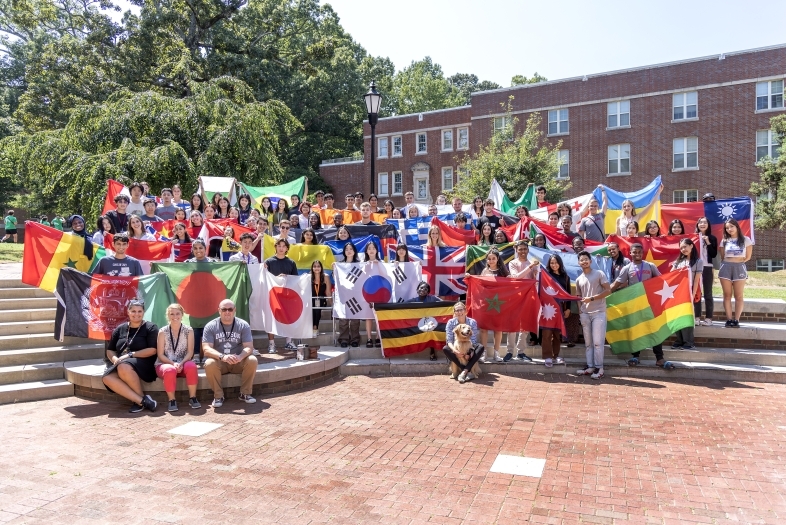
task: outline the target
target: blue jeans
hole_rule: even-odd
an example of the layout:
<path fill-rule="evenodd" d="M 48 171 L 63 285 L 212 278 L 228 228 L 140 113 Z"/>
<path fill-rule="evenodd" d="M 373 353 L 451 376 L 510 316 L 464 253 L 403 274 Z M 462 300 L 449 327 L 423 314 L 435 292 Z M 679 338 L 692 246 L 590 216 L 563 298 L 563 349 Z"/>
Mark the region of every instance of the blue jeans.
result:
<path fill-rule="evenodd" d="M 606 310 L 598 312 L 585 314 L 586 313 L 580 313 L 580 320 L 582 325 L 586 348 L 587 366 L 597 368 L 603 368 L 605 336 L 607 323 Z"/>

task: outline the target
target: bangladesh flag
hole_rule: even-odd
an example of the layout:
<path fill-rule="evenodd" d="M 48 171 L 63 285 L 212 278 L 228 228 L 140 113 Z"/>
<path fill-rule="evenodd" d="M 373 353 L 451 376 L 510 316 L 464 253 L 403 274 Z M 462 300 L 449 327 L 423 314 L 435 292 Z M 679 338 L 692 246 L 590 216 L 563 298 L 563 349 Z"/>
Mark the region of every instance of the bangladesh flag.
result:
<path fill-rule="evenodd" d="M 508 332 L 520 332 L 524 331 L 537 332 L 541 306 L 537 288 L 537 281 L 525 279 L 512 279 L 503 277 L 479 276 L 472 276 L 464 279 L 468 284 L 467 302 L 468 316 L 474 319 L 480 328 L 488 330 Z"/>
<path fill-rule="evenodd" d="M 627 287 L 607 297 L 607 328 L 606 337 L 614 354 L 633 353 L 661 343 L 678 330 L 693 326 L 694 321 L 688 272 L 672 272 Z"/>
<path fill-rule="evenodd" d="M 486 257 L 491 246 L 485 245 L 469 245 L 466 249 L 466 272 L 472 275 L 480 275 L 486 265 Z M 505 265 L 515 258 L 515 243 L 509 243 L 492 245 L 499 250 Z"/>
<path fill-rule="evenodd" d="M 218 317 L 218 306 L 223 299 L 230 299 L 236 304 L 236 316 L 250 323 L 249 308 L 249 300 L 252 291 L 251 280 L 245 263 L 241 262 L 211 263 L 152 263 L 151 274 L 161 272 L 167 276 L 177 303 L 181 304 L 185 310 L 184 323 L 194 328 L 202 328 L 210 321 Z"/>
<path fill-rule="evenodd" d="M 416 353 L 429 348 L 440 350 L 445 346 L 446 338 L 445 328 L 447 323 L 453 316 L 453 302 L 441 301 L 429 303 L 381 303 L 375 304 L 374 313 L 379 327 L 383 358 Z"/>
<path fill-rule="evenodd" d="M 154 323 L 160 327 L 167 323 L 166 307 L 175 302 L 166 275 L 162 274 L 155 274 L 138 277 L 118 277 L 103 275 L 90 275 L 71 268 L 63 268 L 59 275 L 55 293 L 57 300 L 55 327 L 55 339 L 62 342 L 65 336 L 69 336 L 102 340 L 109 340 L 114 329 L 120 324 L 128 320 L 127 313 L 127 303 L 132 300 L 142 301 L 145 306 L 144 319 Z"/>

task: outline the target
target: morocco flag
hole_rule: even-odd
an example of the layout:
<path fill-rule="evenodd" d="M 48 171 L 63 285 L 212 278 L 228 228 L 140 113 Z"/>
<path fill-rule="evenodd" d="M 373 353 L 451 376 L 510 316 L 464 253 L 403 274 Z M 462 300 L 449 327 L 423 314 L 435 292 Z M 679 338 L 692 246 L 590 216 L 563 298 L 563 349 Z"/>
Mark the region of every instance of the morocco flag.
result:
<path fill-rule="evenodd" d="M 165 274 L 156 274 L 139 277 L 117 277 L 102 275 L 92 276 L 71 268 L 64 268 L 60 273 L 55 293 L 57 303 L 54 338 L 62 342 L 65 336 L 69 336 L 102 340 L 109 340 L 114 329 L 127 320 L 127 305 L 130 300 L 141 300 L 145 306 L 144 319 L 162 327 L 167 323 L 166 308 L 175 301 Z"/>
<path fill-rule="evenodd" d="M 311 280 L 310 274 L 303 274 L 296 276 L 274 276 L 259 265 L 255 265 L 254 269 L 259 276 L 259 290 L 254 290 L 251 303 L 254 313 L 261 312 L 262 326 L 252 328 L 259 329 L 284 337 L 301 338 L 312 338 L 312 303 Z"/>
<path fill-rule="evenodd" d="M 383 358 L 388 358 L 394 356 L 405 355 L 419 352 L 429 348 L 440 350 L 445 346 L 446 340 L 445 328 L 447 323 L 453 316 L 453 302 L 441 301 L 430 303 L 384 303 L 375 304 L 374 314 L 379 327 Z"/>
<path fill-rule="evenodd" d="M 84 254 L 85 240 L 78 236 L 63 232 L 36 222 L 26 221 L 24 241 L 22 271 L 22 282 L 52 292 L 56 289 L 59 274 L 62 268 L 69 267 L 88 273 L 104 253 L 103 248 L 94 247 L 93 257 L 90 261 Z"/>
<path fill-rule="evenodd" d="M 464 278 L 468 284 L 467 304 L 468 308 L 468 315 L 476 321 L 479 327 L 488 330 L 508 332 L 519 332 L 524 331 L 537 332 L 540 309 L 540 303 L 536 287 L 538 281 L 523 279 L 511 279 L 502 277 L 480 276 L 472 276 Z"/>
<path fill-rule="evenodd" d="M 689 280 L 684 272 L 672 272 L 627 287 L 608 296 L 606 300 L 607 308 L 607 328 L 606 337 L 614 354 L 630 353 L 642 350 L 661 343 L 677 330 L 693 326 L 694 322 Z"/>
<path fill-rule="evenodd" d="M 249 322 L 249 300 L 251 293 L 251 283 L 246 264 L 241 262 L 214 263 L 210 262 L 194 263 L 152 263 L 151 274 L 162 272 L 169 278 L 171 289 L 178 303 L 186 310 L 183 323 L 195 328 L 203 328 L 209 321 L 218 317 L 218 304 L 225 299 L 230 299 L 236 304 L 236 316 Z"/>

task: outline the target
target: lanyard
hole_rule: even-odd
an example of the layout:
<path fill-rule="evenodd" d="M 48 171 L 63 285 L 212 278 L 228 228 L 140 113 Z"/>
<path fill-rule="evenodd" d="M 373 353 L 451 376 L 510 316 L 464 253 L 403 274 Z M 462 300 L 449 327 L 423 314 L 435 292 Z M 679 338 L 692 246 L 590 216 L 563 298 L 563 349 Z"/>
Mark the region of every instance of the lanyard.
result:
<path fill-rule="evenodd" d="M 222 322 L 220 322 L 220 325 L 225 337 L 225 343 L 226 343 L 229 337 L 229 336 L 225 330 L 224 331 L 224 326 Z M 231 335 L 234 331 L 236 319 L 233 319 L 231 330 L 230 329 L 230 333 Z"/>
<path fill-rule="evenodd" d="M 643 263 L 644 262 L 640 263 L 638 270 L 634 265 L 634 267 L 637 276 L 638 282 L 642 282 L 643 268 Z"/>
<path fill-rule="evenodd" d="M 172 329 L 170 325 L 169 336 L 170 342 L 172 346 L 172 350 L 175 355 L 177 352 L 177 345 L 179 345 L 179 341 L 182 331 L 182 324 L 178 332 L 177 339 L 175 340 L 173 339 L 172 334 Z"/>

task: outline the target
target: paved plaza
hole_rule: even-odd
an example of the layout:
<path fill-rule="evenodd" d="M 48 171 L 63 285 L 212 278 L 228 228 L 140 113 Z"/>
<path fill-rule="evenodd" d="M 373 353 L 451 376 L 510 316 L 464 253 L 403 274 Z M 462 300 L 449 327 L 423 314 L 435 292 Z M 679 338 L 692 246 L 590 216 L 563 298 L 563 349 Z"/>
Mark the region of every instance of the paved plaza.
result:
<path fill-rule="evenodd" d="M 0 407 L 0 523 L 341 523 L 421 524 L 430 523 L 709 523 L 784 523 L 786 519 L 784 444 L 786 437 L 786 385 L 607 378 L 602 383 L 576 377 L 540 379 L 488 375 L 462 386 L 446 377 L 345 377 L 309 390 L 261 399 L 255 406 L 229 400 L 222 409 L 190 411 L 127 414 L 127 406 L 69 398 Z M 528 476 L 489 472 L 500 454 L 546 460 L 540 478 L 537 463 Z M 190 422 L 209 423 L 176 430 L 208 432 L 196 437 L 169 432 Z"/>

